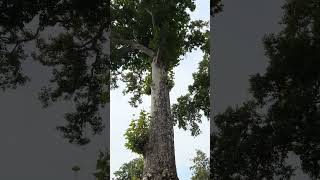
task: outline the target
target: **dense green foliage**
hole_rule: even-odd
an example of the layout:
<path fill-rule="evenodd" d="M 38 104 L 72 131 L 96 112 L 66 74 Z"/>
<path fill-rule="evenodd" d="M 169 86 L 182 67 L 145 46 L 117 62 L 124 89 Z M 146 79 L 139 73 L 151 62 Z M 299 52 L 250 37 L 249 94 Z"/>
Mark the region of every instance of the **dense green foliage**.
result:
<path fill-rule="evenodd" d="M 320 56 L 320 8 L 319 1 L 313 0 L 302 1 L 296 0 L 291 0 L 284 6 L 285 10 L 285 15 L 283 19 L 284 30 L 277 34 L 272 34 L 265 37 L 265 42 L 266 54 L 270 60 L 269 66 L 266 73 L 262 75 L 258 74 L 252 77 L 251 82 L 251 89 L 256 99 L 262 104 L 270 105 L 267 121 L 271 125 L 274 130 L 274 141 L 278 147 L 282 147 L 282 152 L 292 151 L 299 156 L 302 163 L 302 170 L 314 178 L 320 178 L 320 166 L 319 162 L 320 158 L 319 153 L 320 135 L 319 131 L 320 125 L 320 62 L 319 60 Z"/>
<path fill-rule="evenodd" d="M 187 11 L 188 9 L 192 11 L 196 8 L 192 0 L 185 1 L 177 0 L 174 1 L 170 0 L 161 2 L 149 0 L 136 1 L 126 0 L 113 0 L 111 3 L 112 27 L 112 32 L 111 37 L 113 42 L 111 46 L 112 65 L 116 66 L 121 71 L 114 74 L 113 82 L 116 82 L 118 75 L 122 73 L 121 80 L 125 82 L 127 86 L 124 92 L 133 94 L 131 105 L 136 106 L 138 102 L 141 102 L 141 95 L 145 94 L 150 95 L 150 79 L 152 55 L 159 53 L 163 61 L 165 61 L 168 72 L 170 74 L 168 79 L 169 87 L 174 87 L 172 68 L 178 65 L 181 58 L 185 53 L 196 47 L 202 46 L 206 39 L 203 29 L 208 23 L 201 21 L 190 21 L 190 16 Z"/>
<path fill-rule="evenodd" d="M 199 64 L 198 71 L 192 75 L 194 81 L 192 85 L 189 85 L 188 90 L 189 92 L 185 95 L 181 96 L 177 99 L 177 103 L 172 105 L 172 113 L 175 123 L 181 128 L 185 129 L 189 128 L 193 136 L 199 135 L 201 131 L 200 131 L 198 123 L 202 123 L 202 112 L 208 119 L 210 114 L 210 89 L 209 91 L 210 86 L 209 67 L 210 63 L 209 58 L 209 54 L 205 54 L 203 60 Z"/>
<path fill-rule="evenodd" d="M 65 117 L 69 124 L 57 128 L 64 133 L 64 137 L 68 138 L 71 143 L 86 144 L 89 140 L 84 134 L 87 125 L 91 125 L 91 129 L 94 134 L 101 132 L 103 127 L 102 120 L 98 112 L 99 108 L 109 101 L 109 72 L 110 68 L 109 65 L 108 54 L 105 49 L 107 42 L 107 33 L 109 25 L 109 20 L 108 16 L 109 6 L 106 1 L 96 0 L 93 2 L 87 3 L 80 1 L 70 3 L 66 2 L 58 5 L 51 9 L 52 13 L 48 21 L 64 29 L 55 36 L 46 41 L 44 38 L 37 40 L 37 46 L 41 52 L 34 57 L 44 65 L 53 68 L 53 77 L 50 81 L 51 83 L 42 90 L 40 97 L 45 107 L 52 102 L 60 100 L 73 100 L 76 106 L 76 112 L 67 113 Z"/>
<path fill-rule="evenodd" d="M 286 165 L 285 160 L 288 157 L 286 153 L 282 154 L 280 149 L 274 148 L 274 143 L 271 136 L 272 132 L 272 127 L 268 125 L 264 125 L 264 119 L 262 115 L 257 112 L 258 110 L 256 102 L 247 102 L 239 107 L 233 108 L 229 107 L 225 112 L 215 116 L 215 125 L 220 132 L 211 135 L 211 170 L 213 179 L 242 179 L 246 180 L 253 179 L 272 179 L 276 176 L 286 179 L 291 175 L 293 169 Z"/>
<path fill-rule="evenodd" d="M 142 158 L 137 158 L 129 162 L 122 165 L 119 170 L 114 173 L 115 177 L 115 180 L 139 180 L 142 178 L 144 162 Z"/>
<path fill-rule="evenodd" d="M 191 180 L 209 180 L 210 176 L 210 172 L 209 159 L 210 158 L 206 157 L 206 154 L 199 150 L 197 150 L 196 153 L 196 158 L 195 156 L 192 160 L 193 162 L 193 166 L 190 168 L 193 172 L 193 176 L 192 174 Z"/>
<path fill-rule="evenodd" d="M 110 24 L 109 5 L 109 1 L 100 0 L 86 1 L 62 1 L 58 0 L 48 1 L 35 1 L 31 0 L 25 1 L 16 1 L 10 0 L 0 2 L 1 16 L 0 27 L 0 87 L 4 90 L 8 88 L 14 88 L 18 85 L 23 85 L 28 79 L 21 68 L 22 61 L 25 60 L 28 55 L 39 61 L 42 65 L 51 67 L 52 71 L 52 77 L 49 85 L 43 88 L 40 94 L 40 98 L 46 108 L 52 102 L 63 100 L 70 100 L 74 102 L 76 111 L 66 114 L 67 125 L 58 128 L 70 142 L 82 145 L 88 143 L 89 139 L 85 136 L 86 126 L 90 126 L 93 134 L 100 133 L 104 127 L 100 116 L 98 112 L 99 108 L 109 101 L 110 77 L 110 64 L 106 49 L 108 41 L 107 36 L 107 32 Z M 38 49 L 33 52 L 25 52 L 24 45 L 29 42 L 36 42 Z"/>
<path fill-rule="evenodd" d="M 138 119 L 133 119 L 130 124 L 130 127 L 127 129 L 125 134 L 126 142 L 125 146 L 132 151 L 139 154 L 144 154 L 145 149 L 145 145 L 147 144 L 149 136 L 149 135 L 150 115 L 146 112 L 145 111 L 141 111 L 139 116 Z"/>
<path fill-rule="evenodd" d="M 193 77 L 194 83 L 188 86 L 188 93 L 177 98 L 177 103 L 172 105 L 172 113 L 175 123 L 179 128 L 183 128 L 185 130 L 189 129 L 192 136 L 198 136 L 201 132 L 198 124 L 202 122 L 202 117 L 204 116 L 209 119 L 210 115 L 210 73 L 209 69 L 210 63 L 210 35 L 208 30 L 204 35 L 206 39 L 200 48 L 204 53 L 203 59 L 200 61 L 197 72 L 193 73 Z M 211 8 L 216 7 L 218 4 L 222 7 L 220 4 L 221 3 L 215 4 L 211 0 Z M 217 13 L 221 10 L 214 12 Z"/>
<path fill-rule="evenodd" d="M 202 122 L 201 118 L 203 115 L 209 119 L 210 113 L 210 73 L 209 69 L 210 63 L 210 43 L 209 32 L 207 32 L 203 35 L 205 35 L 206 39 L 205 43 L 201 47 L 201 49 L 204 53 L 203 59 L 199 63 L 197 72 L 193 73 L 193 84 L 188 86 L 188 94 L 184 95 L 177 98 L 177 103 L 172 105 L 172 112 L 175 123 L 181 128 L 185 129 L 189 128 L 193 136 L 199 135 L 201 131 L 200 131 L 198 123 Z"/>
<path fill-rule="evenodd" d="M 26 60 L 26 53 L 23 47 L 23 43 L 27 42 L 36 38 L 39 33 L 40 29 L 35 32 L 25 27 L 25 25 L 31 22 L 35 16 L 39 13 L 40 9 L 39 8 L 44 6 L 41 4 L 37 4 L 37 0 L 31 0 L 27 2 L 25 1 L 1 1 L 0 4 L 0 89 L 5 90 L 8 88 L 15 88 L 19 85 L 24 85 L 28 79 L 28 78 L 23 72 L 21 68 L 22 61 Z"/>
<path fill-rule="evenodd" d="M 212 179 L 259 179 L 274 179 L 278 177 L 285 179 L 292 179 L 294 167 L 286 162 L 290 153 L 294 153 L 301 161 L 302 170 L 315 180 L 320 178 L 319 152 L 320 136 L 319 131 L 320 125 L 319 121 L 320 95 L 319 87 L 320 77 L 319 51 L 320 47 L 320 9 L 319 2 L 314 0 L 287 0 L 283 8 L 285 13 L 282 20 L 283 30 L 278 33 L 265 36 L 264 43 L 266 55 L 269 59 L 269 65 L 265 73 L 253 75 L 250 81 L 250 89 L 254 97 L 253 102 L 246 103 L 237 108 L 229 109 L 215 117 L 215 124 L 220 131 L 212 135 L 211 142 L 212 151 L 211 160 Z"/>

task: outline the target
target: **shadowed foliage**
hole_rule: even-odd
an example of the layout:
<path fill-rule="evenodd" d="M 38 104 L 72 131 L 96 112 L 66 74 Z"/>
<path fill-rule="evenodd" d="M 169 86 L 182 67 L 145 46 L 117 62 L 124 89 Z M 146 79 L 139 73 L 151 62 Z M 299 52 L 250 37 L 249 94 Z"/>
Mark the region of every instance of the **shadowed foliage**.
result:
<path fill-rule="evenodd" d="M 251 78 L 251 90 L 255 98 L 259 101 L 261 105 L 269 105 L 268 117 L 266 121 L 271 124 L 274 131 L 274 140 L 279 147 L 283 147 L 283 153 L 291 151 L 298 155 L 302 163 L 302 170 L 313 178 L 320 178 L 320 134 L 318 130 L 320 127 L 320 55 L 320 6 L 318 1 L 312 0 L 303 1 L 295 0 L 291 0 L 286 3 L 284 7 L 285 13 L 282 22 L 285 25 L 283 30 L 277 34 L 272 34 L 265 37 L 264 42 L 267 56 L 270 60 L 269 65 L 265 74 L 257 74 Z"/>
<path fill-rule="evenodd" d="M 75 111 L 65 114 L 66 124 L 58 128 L 69 141 L 71 143 L 83 145 L 88 143 L 89 139 L 85 133 L 90 126 L 93 134 L 97 134 L 101 132 L 104 126 L 101 117 L 98 112 L 100 107 L 102 107 L 109 101 L 110 79 L 110 64 L 107 50 L 109 41 L 108 38 L 108 31 L 110 23 L 109 6 L 109 1 L 95 0 L 89 2 L 85 1 L 77 1 L 73 0 L 69 1 L 62 0 L 44 1 L 18 1 L 9 0 L 0 2 L 1 15 L 0 34 L 0 86 L 4 91 L 8 88 L 15 88 L 19 85 L 24 85 L 28 78 L 23 72 L 21 65 L 28 55 L 42 64 L 51 68 L 52 72 L 52 77 L 49 84 L 42 89 L 39 97 L 45 108 L 53 102 L 63 100 L 72 101 L 75 105 Z M 32 52 L 25 52 L 25 44 L 30 42 L 36 42 L 37 49 Z"/>
<path fill-rule="evenodd" d="M 1 1 L 0 4 L 0 87 L 3 91 L 9 88 L 15 88 L 20 85 L 24 85 L 29 78 L 24 74 L 21 68 L 21 64 L 26 58 L 26 54 L 23 48 L 23 43 L 27 42 L 36 38 L 39 33 L 40 27 L 36 31 L 32 31 L 24 25 L 31 22 L 36 15 L 40 13 L 42 4 L 38 4 L 36 0 L 31 0 L 29 1 Z"/>
<path fill-rule="evenodd" d="M 262 115 L 257 112 L 257 104 L 253 102 L 248 102 L 236 108 L 228 108 L 225 112 L 215 116 L 215 123 L 216 127 L 219 131 L 211 135 L 211 171 L 212 179 L 237 179 L 241 180 L 260 179 L 274 179 L 275 175 L 284 179 L 289 179 L 292 174 L 292 168 L 286 165 L 285 161 L 287 157 L 287 153 L 282 153 L 281 148 L 274 148 L 275 145 L 272 138 L 272 134 L 273 128 L 269 125 L 264 125 L 264 119 Z"/>
<path fill-rule="evenodd" d="M 215 15 L 223 10 L 223 5 L 222 0 L 210 0 L 210 14 L 211 16 L 215 16 Z"/>
<path fill-rule="evenodd" d="M 98 157 L 96 164 L 96 172 L 93 174 L 96 180 L 109 180 L 110 178 L 110 155 L 108 151 L 100 151 Z"/>
<path fill-rule="evenodd" d="M 282 20 L 283 30 L 276 34 L 269 34 L 264 37 L 265 54 L 270 61 L 265 73 L 253 75 L 250 79 L 250 90 L 253 95 L 253 101 L 245 103 L 238 108 L 230 108 L 215 117 L 215 124 L 218 130 L 211 137 L 212 152 L 211 157 L 211 174 L 213 179 L 275 179 L 279 178 L 290 179 L 294 176 L 294 166 L 286 162 L 290 154 L 296 154 L 301 161 L 302 171 L 307 174 L 313 179 L 320 179 L 320 158 L 319 153 L 320 135 L 318 130 L 320 126 L 319 119 L 319 98 L 320 66 L 319 62 L 320 36 L 320 9 L 319 2 L 314 0 L 287 0 L 283 7 L 284 13 Z"/>

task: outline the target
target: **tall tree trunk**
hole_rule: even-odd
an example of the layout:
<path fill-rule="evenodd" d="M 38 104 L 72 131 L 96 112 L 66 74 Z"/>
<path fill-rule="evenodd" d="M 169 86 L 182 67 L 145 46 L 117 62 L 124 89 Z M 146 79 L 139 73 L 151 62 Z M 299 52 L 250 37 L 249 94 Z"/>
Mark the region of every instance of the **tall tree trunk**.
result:
<path fill-rule="evenodd" d="M 169 89 L 167 81 L 168 79 L 168 72 L 166 67 L 160 58 L 158 53 L 156 57 L 153 59 L 152 66 L 152 76 L 151 99 L 151 118 L 149 134 L 149 141 L 145 149 L 144 157 L 145 161 L 144 165 L 143 180 L 178 180 L 176 169 L 175 159 L 174 140 L 174 135 L 173 122 L 170 110 L 170 104 Z"/>

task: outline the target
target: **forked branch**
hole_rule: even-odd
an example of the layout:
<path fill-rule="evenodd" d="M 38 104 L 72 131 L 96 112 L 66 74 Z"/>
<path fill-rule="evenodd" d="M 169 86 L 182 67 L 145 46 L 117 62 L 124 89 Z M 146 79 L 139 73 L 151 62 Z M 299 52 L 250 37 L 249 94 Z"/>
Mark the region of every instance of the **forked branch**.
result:
<path fill-rule="evenodd" d="M 131 47 L 133 49 L 139 50 L 147 55 L 152 58 L 154 57 L 154 53 L 153 50 L 150 49 L 139 43 L 134 40 L 128 40 L 121 38 L 121 36 L 116 33 L 112 32 L 111 33 L 111 41 L 113 41 L 117 42 L 121 44 L 127 45 Z"/>

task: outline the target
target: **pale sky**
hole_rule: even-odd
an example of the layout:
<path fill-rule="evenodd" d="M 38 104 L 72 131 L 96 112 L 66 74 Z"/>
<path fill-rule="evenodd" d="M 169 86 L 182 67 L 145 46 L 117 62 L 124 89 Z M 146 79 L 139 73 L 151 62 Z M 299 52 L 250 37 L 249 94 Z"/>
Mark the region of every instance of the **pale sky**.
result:
<path fill-rule="evenodd" d="M 138 115 L 141 109 L 150 110 L 150 97 L 148 96 L 143 97 L 143 103 L 137 108 L 132 108 L 129 104 L 130 95 L 123 96 L 122 92 L 124 84 L 119 83 L 120 87 L 118 89 L 111 91 L 110 118 L 111 119 L 110 126 L 110 150 L 111 156 L 110 165 L 111 177 L 114 177 L 113 173 L 119 169 L 123 164 L 139 156 L 124 147 L 125 139 L 123 135 L 128 127 L 131 120 L 134 114 Z M 191 160 L 195 155 L 196 150 L 198 149 L 204 152 L 209 156 L 210 148 L 210 124 L 208 120 L 204 118 L 200 127 L 202 134 L 196 137 L 192 137 L 189 131 L 185 131 L 175 128 L 175 141 L 176 161 L 178 176 L 180 180 L 187 180 L 191 179 L 192 173 L 190 169 L 192 162 Z M 176 98 L 186 93 L 188 85 L 192 84 L 193 80 L 192 77 L 192 73 L 197 71 L 198 64 L 202 59 L 202 52 L 198 50 L 191 53 L 188 53 L 181 62 L 179 66 L 174 69 L 175 75 L 175 86 L 170 93 L 171 102 L 172 104 L 176 102 Z M 193 20 L 198 19 L 209 21 L 210 17 L 209 7 L 211 2 L 207 1 L 196 0 L 197 9 L 190 15 Z"/>

